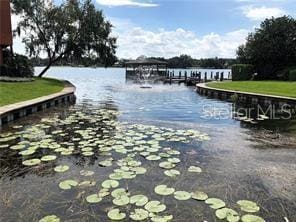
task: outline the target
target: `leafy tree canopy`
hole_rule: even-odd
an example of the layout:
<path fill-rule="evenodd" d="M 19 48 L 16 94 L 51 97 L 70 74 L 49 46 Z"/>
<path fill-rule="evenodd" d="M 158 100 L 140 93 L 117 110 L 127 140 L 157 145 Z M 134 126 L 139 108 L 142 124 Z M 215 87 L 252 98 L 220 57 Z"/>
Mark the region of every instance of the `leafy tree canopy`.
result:
<path fill-rule="evenodd" d="M 295 65 L 296 61 L 296 20 L 291 17 L 287 16 L 283 16 L 283 17 L 267 19 L 261 23 L 260 28 L 257 28 L 254 33 L 251 33 L 248 35 L 246 44 L 240 46 L 237 51 L 237 55 L 239 62 L 244 63 L 249 63 L 254 65 L 258 73 L 258 77 L 262 79 L 277 79 L 277 73 L 287 67 Z"/>
<path fill-rule="evenodd" d="M 115 52 L 116 46 L 116 38 L 111 36 L 112 27 L 111 23 L 105 20 L 102 11 L 96 9 L 90 0 L 81 1 L 77 0 L 67 0 L 63 3 L 59 5 L 54 5 L 51 0 L 12 0 L 14 13 L 19 14 L 22 18 L 17 27 L 17 33 L 26 32 L 23 41 L 29 54 L 36 57 L 42 54 L 46 54 L 48 58 L 48 63 L 45 69 L 38 75 L 41 76 L 50 68 L 50 66 L 59 60 L 71 57 L 77 60 L 83 57 L 95 57 L 99 59 L 101 63 L 106 66 L 113 65 L 116 60 Z"/>

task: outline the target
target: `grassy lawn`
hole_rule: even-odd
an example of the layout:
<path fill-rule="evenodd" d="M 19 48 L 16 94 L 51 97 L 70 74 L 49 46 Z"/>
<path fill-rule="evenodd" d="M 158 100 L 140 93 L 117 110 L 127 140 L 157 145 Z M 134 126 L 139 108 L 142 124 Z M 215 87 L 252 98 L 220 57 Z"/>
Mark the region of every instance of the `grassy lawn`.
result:
<path fill-rule="evenodd" d="M 1 106 L 18 102 L 28 100 L 47 95 L 61 91 L 64 87 L 64 83 L 58 80 L 45 78 L 35 78 L 35 81 L 29 82 L 0 82 L 0 106 Z"/>
<path fill-rule="evenodd" d="M 236 81 L 232 82 L 228 81 L 230 82 L 221 82 L 215 83 L 217 82 L 208 83 L 207 86 L 215 88 L 231 90 L 242 91 L 256 93 L 274 95 L 281 96 L 292 97 L 296 98 L 296 82 L 273 81 Z"/>

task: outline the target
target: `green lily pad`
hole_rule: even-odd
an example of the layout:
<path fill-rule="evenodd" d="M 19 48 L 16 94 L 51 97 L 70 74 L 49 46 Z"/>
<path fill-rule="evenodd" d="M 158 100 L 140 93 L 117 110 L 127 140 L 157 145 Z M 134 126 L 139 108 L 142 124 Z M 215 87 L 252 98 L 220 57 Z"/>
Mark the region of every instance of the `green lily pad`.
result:
<path fill-rule="evenodd" d="M 209 205 L 210 205 L 211 208 L 215 209 L 219 209 L 225 207 L 225 202 L 220 199 L 216 198 L 209 198 L 204 202 Z"/>
<path fill-rule="evenodd" d="M 73 187 L 77 186 L 78 184 L 78 182 L 74 180 L 67 180 L 63 181 L 59 183 L 59 187 L 64 190 L 68 190 L 72 188 Z"/>
<path fill-rule="evenodd" d="M 179 151 L 175 150 L 168 150 L 167 153 L 171 155 L 178 155 L 181 153 Z"/>
<path fill-rule="evenodd" d="M 155 193 L 156 193 L 160 195 L 164 195 L 164 196 L 166 195 L 170 195 L 174 193 L 175 189 L 174 188 L 170 188 L 166 186 L 168 185 L 159 185 L 154 188 Z"/>
<path fill-rule="evenodd" d="M 125 195 L 121 196 L 117 198 L 113 199 L 113 204 L 117 205 L 118 206 L 123 206 L 129 204 L 130 200 L 128 196 L 123 196 Z"/>
<path fill-rule="evenodd" d="M 141 152 L 140 155 L 143 156 L 149 156 L 150 154 L 150 152 L 149 152 L 143 151 L 145 152 Z"/>
<path fill-rule="evenodd" d="M 47 156 L 43 156 L 41 159 L 41 161 L 52 161 L 56 159 L 58 157 L 54 155 L 45 155 Z"/>
<path fill-rule="evenodd" d="M 126 216 L 126 214 L 122 212 L 121 213 L 119 209 L 113 209 L 111 210 L 107 213 L 107 216 L 112 220 L 116 221 L 123 220 Z"/>
<path fill-rule="evenodd" d="M 159 167 L 166 169 L 171 169 L 175 167 L 176 165 L 170 162 L 166 161 L 159 163 Z"/>
<path fill-rule="evenodd" d="M 21 150 L 25 148 L 26 146 L 23 144 L 16 144 L 18 145 L 14 145 L 10 147 L 10 149 L 15 150 Z"/>
<path fill-rule="evenodd" d="M 202 171 L 203 170 L 199 167 L 195 166 L 190 166 L 188 169 L 189 172 L 201 173 Z"/>
<path fill-rule="evenodd" d="M 159 160 L 162 158 L 160 156 L 154 155 L 150 155 L 146 157 L 147 160 L 154 161 Z"/>
<path fill-rule="evenodd" d="M 120 198 L 122 196 L 127 196 L 128 194 L 127 190 L 123 188 L 118 188 L 116 189 L 111 192 L 111 196 L 115 198 Z"/>
<path fill-rule="evenodd" d="M 68 170 L 69 170 L 69 166 L 65 165 L 58 165 L 60 166 L 56 166 L 54 169 L 54 171 L 59 172 L 64 172 Z"/>
<path fill-rule="evenodd" d="M 208 195 L 204 192 L 200 191 L 196 191 L 191 193 L 191 198 L 198 200 L 203 201 L 207 199 L 208 199 Z"/>
<path fill-rule="evenodd" d="M 55 215 L 50 215 L 46 216 L 39 220 L 39 222 L 60 222 L 60 218 L 59 218 Z"/>
<path fill-rule="evenodd" d="M 158 201 L 151 201 L 147 203 L 144 208 L 148 211 L 152 213 L 158 213 L 163 212 L 166 208 L 166 206 L 160 202 Z"/>
<path fill-rule="evenodd" d="M 115 188 L 119 186 L 119 182 L 115 180 L 104 180 L 106 181 L 102 182 L 102 187 L 105 188 L 110 189 L 111 188 Z"/>
<path fill-rule="evenodd" d="M 173 220 L 173 215 L 166 215 L 162 216 L 150 213 L 149 216 L 151 217 L 151 221 L 154 222 L 168 222 Z"/>
<path fill-rule="evenodd" d="M 147 219 L 149 215 L 148 211 L 147 211 L 143 209 L 135 209 L 133 213 L 132 211 L 130 214 L 130 218 L 135 221 L 141 221 Z"/>
<path fill-rule="evenodd" d="M 191 198 L 191 194 L 189 192 L 183 191 L 177 191 L 175 192 L 174 193 L 174 198 L 178 200 L 187 200 Z"/>
<path fill-rule="evenodd" d="M 110 194 L 109 189 L 104 188 L 102 189 L 98 192 L 98 196 L 102 198 L 108 196 Z"/>
<path fill-rule="evenodd" d="M 130 169 L 137 174 L 144 174 L 148 171 L 143 167 L 134 167 Z"/>
<path fill-rule="evenodd" d="M 29 150 L 24 150 L 18 153 L 21 155 L 25 156 L 30 155 L 36 152 L 35 151 L 34 149 L 27 149 Z"/>
<path fill-rule="evenodd" d="M 159 153 L 159 156 L 163 158 L 169 158 L 171 156 L 169 154 L 165 153 Z"/>
<path fill-rule="evenodd" d="M 85 156 L 90 156 L 94 155 L 94 152 L 90 151 L 86 151 L 88 152 L 82 152 L 82 155 Z"/>
<path fill-rule="evenodd" d="M 105 161 L 101 161 L 100 160 L 99 165 L 103 167 L 107 167 L 112 166 L 112 161 L 108 160 L 103 160 Z"/>
<path fill-rule="evenodd" d="M 247 200 L 240 200 L 236 203 L 240 206 L 241 210 L 246 212 L 251 213 L 258 212 L 260 209 L 260 207 L 254 202 Z"/>
<path fill-rule="evenodd" d="M 80 175 L 85 176 L 91 176 L 95 173 L 93 171 L 83 170 L 81 170 L 80 173 Z"/>
<path fill-rule="evenodd" d="M 261 217 L 249 214 L 245 214 L 247 215 L 242 216 L 241 221 L 244 222 L 264 222 L 266 221 L 262 218 Z"/>
<path fill-rule="evenodd" d="M 148 202 L 148 198 L 144 195 L 138 194 L 140 195 L 135 195 L 130 198 L 130 202 L 131 204 L 135 204 L 137 206 L 143 206 Z"/>
<path fill-rule="evenodd" d="M 178 170 L 170 169 L 172 170 L 165 170 L 164 173 L 165 175 L 171 177 L 175 177 L 181 174 L 180 173 Z"/>
<path fill-rule="evenodd" d="M 219 220 L 223 220 L 225 219 L 229 222 L 237 222 L 241 219 L 240 218 L 237 212 L 232 209 L 228 208 L 222 208 L 217 210 L 216 210 L 215 214 L 217 218 L 221 219 Z"/>
<path fill-rule="evenodd" d="M 90 181 L 86 180 L 88 181 L 83 181 L 79 183 L 79 186 L 82 187 L 89 187 L 97 185 L 96 184 L 96 182 L 94 181 Z"/>
<path fill-rule="evenodd" d="M 167 161 L 173 163 L 178 163 L 182 161 L 178 158 L 168 158 Z"/>
<path fill-rule="evenodd" d="M 131 167 L 136 167 L 141 165 L 142 163 L 140 161 L 132 160 L 130 161 L 129 162 L 128 160 L 127 165 Z"/>
<path fill-rule="evenodd" d="M 21 163 L 26 166 L 30 166 L 37 165 L 41 163 L 41 160 L 39 159 L 28 159 L 30 160 L 26 160 Z"/>
<path fill-rule="evenodd" d="M 101 201 L 102 199 L 103 198 L 98 195 L 100 194 L 93 194 L 91 195 L 90 195 L 86 197 L 86 201 L 89 203 L 97 203 Z"/>

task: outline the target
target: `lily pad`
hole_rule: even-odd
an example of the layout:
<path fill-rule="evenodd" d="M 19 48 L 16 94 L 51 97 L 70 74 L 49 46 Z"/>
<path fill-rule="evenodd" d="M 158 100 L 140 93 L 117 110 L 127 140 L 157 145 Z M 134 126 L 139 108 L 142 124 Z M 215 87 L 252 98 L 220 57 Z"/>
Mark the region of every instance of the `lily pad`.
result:
<path fill-rule="evenodd" d="M 242 216 L 241 221 L 244 222 L 264 222 L 266 221 L 262 218 L 258 216 L 249 214 L 245 214 L 247 215 Z"/>
<path fill-rule="evenodd" d="M 90 151 L 86 151 L 88 152 L 82 152 L 82 155 L 85 156 L 90 156 L 94 155 L 94 152 Z"/>
<path fill-rule="evenodd" d="M 147 203 L 144 208 L 148 211 L 152 213 L 158 213 L 164 211 L 166 208 L 166 206 L 160 202 L 158 201 L 151 201 Z"/>
<path fill-rule="evenodd" d="M 96 181 L 90 181 L 86 180 L 88 181 L 83 181 L 79 183 L 79 186 L 82 187 L 88 187 L 95 186 L 96 185 Z"/>
<path fill-rule="evenodd" d="M 171 169 L 175 167 L 175 163 L 174 165 L 173 163 L 166 161 L 159 163 L 159 167 L 166 169 Z"/>
<path fill-rule="evenodd" d="M 175 177 L 181 174 L 180 173 L 178 170 L 171 169 L 169 170 L 164 171 L 164 174 L 167 176 L 171 177 Z"/>
<path fill-rule="evenodd" d="M 246 212 L 251 213 L 258 212 L 260 209 L 260 207 L 254 202 L 247 200 L 240 200 L 236 203 L 240 206 L 241 210 Z"/>
<path fill-rule="evenodd" d="M 128 196 L 124 195 L 122 196 L 121 196 L 117 198 L 113 199 L 113 204 L 114 204 L 118 206 L 123 206 L 129 204 L 130 200 Z"/>
<path fill-rule="evenodd" d="M 108 160 L 103 160 L 105 161 L 101 161 L 100 160 L 99 165 L 103 167 L 107 167 L 112 166 L 112 161 Z"/>
<path fill-rule="evenodd" d="M 63 181 L 59 183 L 59 187 L 64 190 L 68 190 L 72 188 L 73 187 L 77 186 L 78 184 L 78 182 L 74 180 L 67 180 Z"/>
<path fill-rule="evenodd" d="M 150 213 L 149 216 L 151 217 L 151 221 L 154 222 L 168 222 L 173 220 L 173 215 L 166 215 L 162 216 Z"/>
<path fill-rule="evenodd" d="M 219 220 L 223 220 L 225 219 L 229 222 L 237 222 L 241 219 L 240 218 L 237 212 L 232 209 L 228 208 L 222 208 L 217 210 L 216 210 L 215 214 L 217 218 L 221 219 Z"/>
<path fill-rule="evenodd" d="M 219 209 L 225 207 L 225 202 L 220 199 L 216 198 L 210 198 L 206 200 L 205 203 L 209 205 L 210 205 L 211 208 L 215 209 Z"/>
<path fill-rule="evenodd" d="M 39 159 L 28 159 L 30 160 L 26 160 L 22 162 L 23 165 L 28 166 L 38 165 L 40 162 L 41 164 L 41 160 Z"/>
<path fill-rule="evenodd" d="M 111 196 L 115 198 L 120 198 L 122 196 L 127 196 L 128 194 L 127 190 L 123 188 L 119 188 L 117 189 L 116 189 L 111 192 Z"/>
<path fill-rule="evenodd" d="M 56 166 L 54 169 L 54 171 L 59 172 L 64 172 L 68 170 L 69 170 L 69 166 L 65 165 L 58 165 L 60 166 Z"/>
<path fill-rule="evenodd" d="M 29 150 L 24 150 L 18 153 L 21 155 L 25 156 L 30 155 L 36 152 L 35 151 L 34 149 L 27 149 Z"/>
<path fill-rule="evenodd" d="M 41 159 L 41 161 L 52 161 L 56 159 L 58 157 L 54 155 L 45 155 L 47 156 L 43 156 Z"/>
<path fill-rule="evenodd" d="M 175 192 L 174 193 L 174 198 L 178 200 L 187 200 L 191 198 L 191 194 L 189 192 L 183 191 L 177 191 Z"/>
<path fill-rule="evenodd" d="M 110 194 L 109 189 L 104 188 L 102 189 L 98 192 L 98 196 L 102 198 L 109 195 Z"/>
<path fill-rule="evenodd" d="M 164 196 L 166 195 L 170 195 L 174 193 L 175 189 L 174 188 L 170 188 L 166 186 L 168 185 L 159 185 L 154 188 L 155 193 L 156 193 L 160 195 L 164 195 Z"/>
<path fill-rule="evenodd" d="M 144 174 L 148 171 L 143 167 L 134 167 L 130 169 L 135 172 L 137 174 Z"/>
<path fill-rule="evenodd" d="M 133 213 L 132 211 L 130 214 L 130 218 L 135 221 L 141 221 L 147 219 L 149 215 L 148 211 L 147 211 L 143 209 L 135 209 Z"/>
<path fill-rule="evenodd" d="M 137 206 L 143 206 L 148 202 L 148 198 L 144 195 L 138 194 L 140 195 L 135 195 L 130 198 L 130 202 L 131 204 L 135 204 Z"/>
<path fill-rule="evenodd" d="M 110 189 L 111 188 L 115 188 L 119 186 L 119 182 L 115 180 L 104 180 L 106 181 L 102 182 L 102 187 L 105 188 Z"/>
<path fill-rule="evenodd" d="M 93 194 L 91 195 L 90 195 L 86 197 L 86 201 L 89 203 L 97 203 L 101 201 L 102 199 L 103 198 L 98 195 L 100 194 Z"/>
<path fill-rule="evenodd" d="M 107 216 L 112 220 L 116 221 L 123 220 L 126 216 L 126 214 L 122 212 L 121 213 L 119 209 L 113 209 L 111 210 L 107 213 Z"/>
<path fill-rule="evenodd" d="M 60 222 L 60 218 L 59 218 L 55 215 L 50 215 L 46 216 L 39 220 L 39 222 Z"/>
<path fill-rule="evenodd" d="M 93 171 L 83 170 L 81 170 L 80 173 L 80 175 L 85 176 L 91 176 L 95 173 Z"/>
<path fill-rule="evenodd" d="M 154 161 L 159 160 L 162 158 L 160 156 L 154 155 L 150 155 L 146 157 L 147 160 Z"/>
<path fill-rule="evenodd" d="M 191 193 L 191 198 L 197 200 L 203 201 L 207 199 L 208 199 L 208 195 L 204 192 L 200 191 L 196 191 Z"/>
<path fill-rule="evenodd" d="M 168 158 L 167 161 L 173 163 L 178 163 L 182 161 L 178 158 Z"/>
<path fill-rule="evenodd" d="M 189 172 L 201 173 L 202 171 L 203 170 L 199 167 L 195 166 L 190 166 L 188 169 Z"/>

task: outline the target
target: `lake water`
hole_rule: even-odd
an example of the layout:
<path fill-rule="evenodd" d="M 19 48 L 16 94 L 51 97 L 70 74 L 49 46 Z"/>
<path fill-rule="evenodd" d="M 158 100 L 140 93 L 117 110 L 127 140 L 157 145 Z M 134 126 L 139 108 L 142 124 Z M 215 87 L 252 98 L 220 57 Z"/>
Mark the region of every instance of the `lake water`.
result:
<path fill-rule="evenodd" d="M 255 215 L 269 222 L 296 221 L 296 129 L 294 120 L 280 121 L 266 120 L 256 125 L 240 122 L 231 118 L 232 103 L 201 97 L 195 92 L 194 88 L 181 85 L 155 85 L 150 89 L 142 89 L 137 85 L 126 83 L 124 69 L 116 68 L 104 69 L 53 67 L 46 76 L 70 80 L 76 87 L 77 104 L 72 107 L 57 108 L 22 119 L 2 128 L 0 135 L 0 221 L 10 222 L 23 221 L 33 222 L 38 221 L 48 215 L 55 215 L 62 221 L 109 221 L 108 212 L 118 208 L 122 214 L 114 214 L 118 217 L 125 215 L 124 221 L 132 221 L 131 216 L 136 208 L 160 212 L 149 217 L 146 221 L 156 221 L 167 214 L 173 216 L 173 221 L 189 222 L 220 221 L 215 215 L 216 209 L 211 208 L 209 203 L 186 197 L 188 193 L 198 191 L 205 192 L 209 198 L 217 198 L 221 208 L 223 204 L 237 212 L 234 218 L 243 217 L 245 221 L 263 221 L 261 220 L 248 220 L 247 214 Z M 166 207 L 164 211 L 161 205 L 152 209 L 146 205 L 126 203 L 126 199 L 140 194 L 145 196 L 151 201 L 158 201 Z M 111 185 L 104 181 L 112 178 L 114 188 L 109 188 L 107 193 L 119 188 L 126 189 L 125 194 L 119 197 L 114 194 L 105 196 L 100 191 L 99 196 L 92 204 L 88 197 Z M 154 191 L 158 185 L 166 185 L 176 191 L 185 191 L 185 193 L 161 195 Z M 240 200 L 249 200 L 259 205 L 248 210 L 244 209 L 236 202 Z M 179 171 L 175 177 L 168 176 L 165 167 Z M 199 167 L 203 172 L 190 172 L 191 166 Z M 56 172 L 58 165 L 67 166 L 64 172 Z M 73 186 L 67 187 L 67 180 L 71 180 Z M 36 165 L 31 162 L 25 160 L 37 159 Z M 171 190 L 161 190 L 166 193 Z"/>

